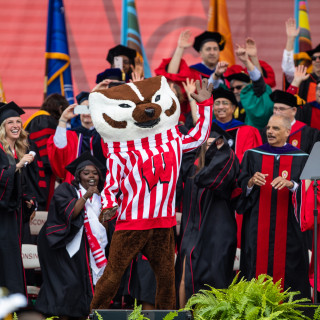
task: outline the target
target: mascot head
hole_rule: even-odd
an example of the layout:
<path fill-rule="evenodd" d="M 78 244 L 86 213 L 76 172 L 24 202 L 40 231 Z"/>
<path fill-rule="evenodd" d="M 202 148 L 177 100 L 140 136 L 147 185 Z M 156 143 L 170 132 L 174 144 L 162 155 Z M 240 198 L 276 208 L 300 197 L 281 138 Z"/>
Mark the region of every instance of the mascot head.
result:
<path fill-rule="evenodd" d="M 180 105 L 176 96 L 169 86 L 165 77 L 155 77 L 102 90 L 92 92 L 89 97 L 89 107 L 93 123 L 95 127 L 105 142 L 111 141 L 118 142 L 139 139 L 154 135 L 170 129 L 177 125 L 180 114 Z"/>

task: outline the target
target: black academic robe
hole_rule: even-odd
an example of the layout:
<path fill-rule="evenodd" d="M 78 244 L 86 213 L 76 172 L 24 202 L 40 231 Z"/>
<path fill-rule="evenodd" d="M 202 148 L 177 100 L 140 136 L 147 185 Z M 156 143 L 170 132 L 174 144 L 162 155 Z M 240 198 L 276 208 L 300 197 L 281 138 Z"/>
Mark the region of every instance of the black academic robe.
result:
<path fill-rule="evenodd" d="M 27 121 L 25 125 L 25 129 L 29 134 L 29 141 L 32 146 L 31 148 L 37 155 L 33 167 L 37 166 L 36 170 L 28 170 L 27 174 L 29 175 L 33 185 L 32 190 L 38 201 L 38 210 L 48 210 L 50 201 L 53 195 L 55 182 L 55 177 L 52 172 L 48 157 L 47 142 L 50 136 L 54 135 L 58 122 L 54 117 L 44 110 L 40 110 L 29 119 Z"/>
<path fill-rule="evenodd" d="M 56 189 L 49 208 L 48 219 L 41 230 L 38 237 L 38 251 L 43 281 L 36 303 L 36 309 L 43 314 L 48 315 L 81 317 L 89 314 L 90 305 L 93 295 L 93 289 L 90 272 L 89 257 L 89 247 L 84 229 L 79 250 L 71 259 L 65 247 L 75 236 L 80 229 L 84 224 L 84 210 L 75 219 L 71 219 L 71 215 L 78 197 L 75 187 L 67 183 L 63 183 Z"/>
<path fill-rule="evenodd" d="M 185 258 L 185 289 L 187 298 L 201 289 L 206 288 L 205 283 L 218 288 L 227 288 L 233 278 L 233 266 L 236 248 L 236 234 L 237 230 L 234 209 L 231 202 L 231 194 L 234 189 L 236 178 L 239 172 L 239 162 L 233 151 L 226 142 L 219 151 L 213 143 L 206 153 L 205 167 L 196 174 L 194 165 L 188 172 L 185 182 L 181 228 L 181 239 L 176 266 L 176 272 L 178 283 L 181 278 L 183 263 Z"/>
<path fill-rule="evenodd" d="M 270 184 L 276 177 L 281 176 L 299 183 L 299 177 L 307 159 L 308 155 L 300 150 L 288 144 L 281 148 L 273 148 L 267 144 L 246 152 L 241 165 L 242 169 L 238 181 L 242 188 L 242 195 L 238 205 L 237 212 L 243 214 L 240 268 L 241 273 L 248 281 L 262 274 L 273 276 L 274 282 L 284 279 L 282 286 L 286 289 L 290 288 L 294 291 L 300 291 L 303 297 L 310 297 L 310 287 L 308 279 L 308 252 L 304 234 L 301 232 L 299 224 L 295 217 L 291 191 L 287 188 L 280 190 L 274 189 Z M 260 172 L 268 175 L 266 184 L 261 187 L 255 186 L 247 196 L 247 182 L 253 176 L 255 172 Z"/>
<path fill-rule="evenodd" d="M 291 144 L 295 147 L 309 154 L 310 154 L 314 144 L 318 141 L 320 141 L 320 131 L 316 129 L 310 127 L 304 123 L 300 121 L 296 120 L 294 124 L 292 125 L 290 134 L 288 138 L 287 142 Z M 265 128 L 260 131 L 262 139 L 262 143 L 267 143 L 267 139 L 266 128 Z"/>
<path fill-rule="evenodd" d="M 316 129 L 320 130 L 320 104 L 315 101 L 310 102 L 304 105 L 300 108 L 298 108 L 297 113 L 295 117 L 298 120 L 305 123 L 309 126 Z"/>
<path fill-rule="evenodd" d="M 12 293 L 21 293 L 26 295 L 25 277 L 24 272 L 21 255 L 21 239 L 23 219 L 22 195 L 23 191 L 22 185 L 21 170 L 16 171 L 16 160 L 12 157 L 6 154 L 0 144 L 0 231 L 0 240 L 1 244 L 0 249 L 0 287 L 6 287 Z"/>

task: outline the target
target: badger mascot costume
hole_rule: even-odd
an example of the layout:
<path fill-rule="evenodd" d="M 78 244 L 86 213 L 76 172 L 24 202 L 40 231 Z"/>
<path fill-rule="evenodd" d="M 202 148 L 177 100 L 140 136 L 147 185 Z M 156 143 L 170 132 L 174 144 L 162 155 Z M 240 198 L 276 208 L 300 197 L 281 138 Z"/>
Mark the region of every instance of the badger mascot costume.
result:
<path fill-rule="evenodd" d="M 197 82 L 197 94 L 192 95 L 198 103 L 199 119 L 195 127 L 185 135 L 180 134 L 177 126 L 180 113 L 180 106 L 177 98 L 164 77 L 155 77 L 144 80 L 92 92 L 89 98 L 89 108 L 95 128 L 99 132 L 105 143 L 105 153 L 108 168 L 105 187 L 102 193 L 103 204 L 100 218 L 103 223 L 115 214 L 117 215 L 116 228 L 112 238 L 107 267 L 97 283 L 94 296 L 91 305 L 91 309 L 106 309 L 116 293 L 123 274 L 133 258 L 140 252 L 147 257 L 154 272 L 157 281 L 156 296 L 156 309 L 175 309 L 174 262 L 175 245 L 172 227 L 176 225 L 175 210 L 175 192 L 182 154 L 198 147 L 206 140 L 209 134 L 212 115 L 212 86 L 207 87 L 207 79 L 202 80 L 202 89 Z"/>

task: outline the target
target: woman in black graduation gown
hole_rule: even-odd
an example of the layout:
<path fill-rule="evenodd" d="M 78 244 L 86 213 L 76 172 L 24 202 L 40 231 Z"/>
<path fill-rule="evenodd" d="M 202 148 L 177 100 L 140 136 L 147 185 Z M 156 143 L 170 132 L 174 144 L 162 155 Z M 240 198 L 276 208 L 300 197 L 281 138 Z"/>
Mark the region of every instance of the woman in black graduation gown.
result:
<path fill-rule="evenodd" d="M 233 278 L 233 266 L 236 249 L 236 229 L 235 212 L 231 202 L 231 196 L 234 189 L 236 178 L 239 172 L 239 162 L 226 140 L 215 132 L 202 147 L 197 167 L 184 162 L 181 169 L 185 168 L 189 170 L 181 170 L 182 177 L 185 183 L 184 187 L 181 229 L 181 239 L 176 266 L 180 307 L 183 307 L 187 300 L 193 294 L 204 288 L 206 284 L 219 288 L 226 288 L 231 282 Z"/>
<path fill-rule="evenodd" d="M 28 146 L 27 141 L 27 133 L 23 130 L 20 115 L 25 112 L 13 102 L 6 104 L 0 102 L 0 240 L 1 244 L 0 249 L 0 287 L 7 287 L 11 293 L 19 293 L 26 294 L 25 278 L 21 256 L 21 228 L 23 220 L 27 214 L 24 204 L 31 209 L 34 202 L 29 198 L 23 197 L 23 189 L 22 174 L 25 164 L 33 161 L 33 155 L 29 154 L 25 154 Z"/>
<path fill-rule="evenodd" d="M 103 179 L 101 173 L 102 166 L 89 152 L 85 152 L 65 168 L 76 177 L 72 183 L 63 183 L 56 189 L 50 204 L 47 221 L 41 230 L 38 239 L 38 251 L 43 278 L 43 282 L 36 303 L 36 309 L 47 316 L 60 316 L 60 319 L 84 319 L 89 314 L 91 301 L 93 296 L 93 286 L 103 271 L 107 261 L 104 254 L 104 250 L 107 243 L 106 229 L 98 220 L 101 208 L 101 200 L 100 193 L 103 188 Z M 99 257 L 99 261 L 93 258 L 92 252 Z"/>

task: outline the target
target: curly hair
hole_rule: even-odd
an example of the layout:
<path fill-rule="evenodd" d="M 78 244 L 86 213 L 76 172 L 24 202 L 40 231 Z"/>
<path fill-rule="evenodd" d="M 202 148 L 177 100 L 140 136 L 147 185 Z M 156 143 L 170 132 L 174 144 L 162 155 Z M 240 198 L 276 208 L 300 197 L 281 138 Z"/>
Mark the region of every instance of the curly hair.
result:
<path fill-rule="evenodd" d="M 21 160 L 21 159 L 26 153 L 29 146 L 27 138 L 28 137 L 28 133 L 23 129 L 22 124 L 22 119 L 21 122 L 21 131 L 18 139 L 16 140 L 15 145 L 15 151 L 18 159 Z M 6 139 L 6 133 L 5 126 L 7 119 L 6 119 L 1 123 L 0 128 L 0 143 L 2 144 L 4 151 L 8 154 L 12 156 L 12 152 L 11 152 L 9 144 Z"/>
<path fill-rule="evenodd" d="M 81 182 L 80 179 L 80 173 L 87 167 L 85 166 L 75 171 L 74 180 L 70 183 L 73 185 L 78 189 Z M 99 182 L 97 187 L 100 193 L 103 189 L 104 185 L 104 177 L 103 177 L 101 172 L 99 168 L 94 165 L 98 173 L 99 177 Z"/>

